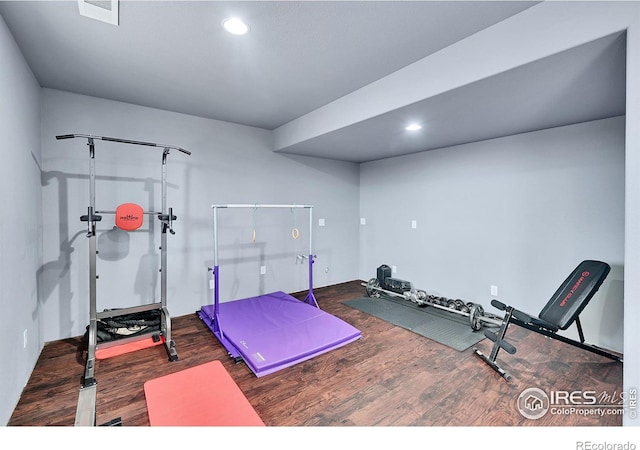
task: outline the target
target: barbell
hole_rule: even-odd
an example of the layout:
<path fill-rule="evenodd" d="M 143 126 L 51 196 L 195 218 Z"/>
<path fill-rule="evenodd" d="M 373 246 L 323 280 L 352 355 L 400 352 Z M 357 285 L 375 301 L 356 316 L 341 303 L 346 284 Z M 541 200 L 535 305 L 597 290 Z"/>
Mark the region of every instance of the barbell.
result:
<path fill-rule="evenodd" d="M 451 300 L 428 295 L 424 290 L 413 289 L 400 293 L 381 288 L 378 278 L 372 278 L 366 283 L 361 283 L 366 289 L 368 297 L 379 298 L 383 294 L 404 299 L 415 303 L 419 306 L 431 306 L 436 308 L 463 316 L 468 318 L 471 328 L 475 331 L 482 329 L 483 325 L 488 324 L 498 326 L 502 326 L 502 318 L 492 315 L 486 315 L 482 305 L 473 303 L 465 303 L 461 300 Z"/>

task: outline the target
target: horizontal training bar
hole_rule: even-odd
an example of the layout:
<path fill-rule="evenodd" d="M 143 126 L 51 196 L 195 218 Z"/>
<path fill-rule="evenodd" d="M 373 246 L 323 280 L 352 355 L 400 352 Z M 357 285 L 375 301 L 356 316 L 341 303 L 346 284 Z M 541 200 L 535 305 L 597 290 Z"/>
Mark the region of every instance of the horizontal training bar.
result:
<path fill-rule="evenodd" d="M 95 211 L 95 214 L 116 214 L 116 211 L 105 211 L 101 210 L 99 211 Z M 143 214 L 151 215 L 162 214 L 161 212 L 149 211 L 143 211 Z"/>
<path fill-rule="evenodd" d="M 217 205 L 214 204 L 210 207 L 215 208 L 313 208 L 313 205 L 302 205 L 290 204 L 292 205 L 284 204 L 239 204 Z"/>
<path fill-rule="evenodd" d="M 101 312 L 96 312 L 96 319 L 112 318 L 128 314 L 133 314 L 148 311 L 162 309 L 162 302 L 158 302 L 150 304 L 117 309 L 105 310 Z"/>
<path fill-rule="evenodd" d="M 137 145 L 159 147 L 167 149 L 174 149 L 182 152 L 188 155 L 192 155 L 190 151 L 174 146 L 160 144 L 148 142 L 139 141 L 108 137 L 91 135 L 79 134 L 69 134 L 65 135 L 59 135 L 55 137 L 59 140 L 63 139 L 80 138 L 95 139 L 114 142 L 130 144 Z"/>

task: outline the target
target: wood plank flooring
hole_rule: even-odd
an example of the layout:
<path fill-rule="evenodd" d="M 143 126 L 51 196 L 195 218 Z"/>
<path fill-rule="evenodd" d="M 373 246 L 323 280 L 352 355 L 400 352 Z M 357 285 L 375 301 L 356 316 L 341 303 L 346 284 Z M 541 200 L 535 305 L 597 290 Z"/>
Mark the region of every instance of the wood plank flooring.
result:
<path fill-rule="evenodd" d="M 179 357 L 179 361 L 169 362 L 164 347 L 160 346 L 96 362 L 95 374 L 98 384 L 96 421 L 100 425 L 119 416 L 123 426 L 149 426 L 143 386 L 147 380 L 215 360 L 221 361 L 267 426 L 622 426 L 622 414 L 547 414 L 536 421 L 523 417 L 516 407 L 517 398 L 524 389 L 536 387 L 545 391 L 588 391 L 614 396 L 622 392 L 622 364 L 598 356 L 514 326 L 508 333 L 509 340 L 519 349 L 515 356 L 500 352 L 499 361 L 514 378 L 508 383 L 475 356 L 471 348 L 462 353 L 344 305 L 343 301 L 365 296 L 365 290 L 357 280 L 314 290 L 321 309 L 341 318 L 361 330 L 362 338 L 346 346 L 273 374 L 258 378 L 242 363 L 235 364 L 196 314 L 172 318 L 173 336 Z M 84 371 L 82 340 L 77 338 L 46 343 L 31 377 L 9 422 L 9 426 L 73 426 L 80 384 Z M 485 339 L 476 346 L 486 354 L 490 354 L 491 342 Z M 304 299 L 304 292 L 292 295 Z"/>

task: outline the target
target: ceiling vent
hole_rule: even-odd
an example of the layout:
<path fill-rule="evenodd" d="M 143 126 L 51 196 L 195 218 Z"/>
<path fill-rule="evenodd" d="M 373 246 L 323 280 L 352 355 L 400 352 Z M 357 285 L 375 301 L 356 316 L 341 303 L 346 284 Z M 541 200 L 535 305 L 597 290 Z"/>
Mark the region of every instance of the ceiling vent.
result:
<path fill-rule="evenodd" d="M 117 26 L 119 25 L 119 0 L 78 0 L 79 9 L 80 15 Z"/>

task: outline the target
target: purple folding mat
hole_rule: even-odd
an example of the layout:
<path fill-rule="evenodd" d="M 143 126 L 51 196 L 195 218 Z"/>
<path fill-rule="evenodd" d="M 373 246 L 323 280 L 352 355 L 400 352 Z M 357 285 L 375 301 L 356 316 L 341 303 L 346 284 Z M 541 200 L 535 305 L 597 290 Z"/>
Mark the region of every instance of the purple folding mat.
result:
<path fill-rule="evenodd" d="M 299 300 L 283 292 L 279 291 L 255 297 L 220 303 L 218 317 L 218 327 L 215 327 L 215 304 L 202 307 L 199 313 L 200 317 L 229 352 L 232 357 L 240 356 L 257 377 L 267 375 L 343 346 L 360 338 L 361 332 L 346 322 L 307 303 Z"/>

